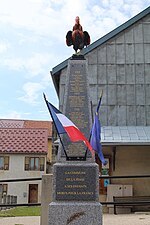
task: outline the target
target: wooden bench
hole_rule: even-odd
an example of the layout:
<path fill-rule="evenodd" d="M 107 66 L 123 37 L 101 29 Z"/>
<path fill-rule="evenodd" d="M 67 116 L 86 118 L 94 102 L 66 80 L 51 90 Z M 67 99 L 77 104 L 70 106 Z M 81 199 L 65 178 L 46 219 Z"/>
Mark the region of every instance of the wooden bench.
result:
<path fill-rule="evenodd" d="M 117 211 L 116 210 L 117 206 L 126 206 L 130 207 L 128 206 L 132 207 L 136 205 L 136 206 L 138 205 L 142 206 L 149 205 L 150 207 L 150 196 L 125 196 L 121 197 L 117 196 L 113 196 L 114 206 L 114 214 L 117 214 Z"/>

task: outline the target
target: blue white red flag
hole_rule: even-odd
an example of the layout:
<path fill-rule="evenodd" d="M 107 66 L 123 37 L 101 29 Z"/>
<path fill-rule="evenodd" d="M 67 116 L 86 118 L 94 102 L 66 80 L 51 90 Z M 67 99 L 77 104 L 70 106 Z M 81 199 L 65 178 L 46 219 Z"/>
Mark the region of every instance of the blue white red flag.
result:
<path fill-rule="evenodd" d="M 57 130 L 58 134 L 63 134 L 67 133 L 72 142 L 83 141 L 87 147 L 88 147 L 91 152 L 92 155 L 94 155 L 92 148 L 89 142 L 81 131 L 76 127 L 74 123 L 70 120 L 63 114 L 54 106 L 46 100 L 47 106 L 48 108 L 52 118 Z"/>
<path fill-rule="evenodd" d="M 101 126 L 100 121 L 98 117 L 98 113 L 101 103 L 102 95 L 101 95 L 97 108 L 95 115 L 93 124 L 91 132 L 91 136 L 90 143 L 93 149 L 93 151 L 94 149 L 96 153 L 97 151 L 98 156 L 101 161 L 103 165 L 106 165 L 107 163 L 105 159 L 104 158 L 103 152 L 102 151 L 101 136 Z"/>

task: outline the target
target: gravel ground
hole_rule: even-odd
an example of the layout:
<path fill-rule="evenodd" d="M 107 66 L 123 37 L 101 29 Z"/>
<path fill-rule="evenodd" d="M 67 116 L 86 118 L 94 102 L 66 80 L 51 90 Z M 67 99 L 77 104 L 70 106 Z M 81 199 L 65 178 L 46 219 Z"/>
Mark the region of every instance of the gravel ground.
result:
<path fill-rule="evenodd" d="M 136 214 L 120 214 L 116 215 L 110 214 L 104 214 L 103 217 L 103 225 L 150 225 L 150 213 L 138 213 Z M 36 217 L 36 216 L 34 217 L 14 217 L 0 218 L 0 225 L 40 225 L 40 217 Z"/>

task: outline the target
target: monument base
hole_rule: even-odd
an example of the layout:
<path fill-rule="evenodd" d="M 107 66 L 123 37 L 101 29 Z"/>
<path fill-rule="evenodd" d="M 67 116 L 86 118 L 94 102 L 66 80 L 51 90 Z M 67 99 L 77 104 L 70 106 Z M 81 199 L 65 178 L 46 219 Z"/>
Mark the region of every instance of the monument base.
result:
<path fill-rule="evenodd" d="M 85 163 L 77 162 L 67 162 L 65 163 L 58 163 L 54 164 L 53 169 L 54 178 L 53 183 L 53 200 L 51 204 L 50 202 L 49 209 L 49 225 L 102 225 L 102 207 L 99 201 L 99 188 L 98 169 L 98 165 L 95 163 L 83 162 Z"/>
<path fill-rule="evenodd" d="M 75 202 L 66 202 L 68 203 L 60 202 L 51 202 L 49 206 L 49 225 L 94 225 L 102 225 L 102 207 L 100 203 L 96 202 L 92 203 L 88 202 L 89 203 L 83 202 L 85 203 Z"/>

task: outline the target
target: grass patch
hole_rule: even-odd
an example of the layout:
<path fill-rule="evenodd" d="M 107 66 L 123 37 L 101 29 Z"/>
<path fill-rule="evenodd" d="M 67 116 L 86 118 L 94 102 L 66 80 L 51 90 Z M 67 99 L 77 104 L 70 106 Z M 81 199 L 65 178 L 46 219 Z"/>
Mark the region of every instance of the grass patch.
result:
<path fill-rule="evenodd" d="M 0 217 L 12 217 L 27 216 L 40 216 L 41 214 L 41 207 L 39 206 L 31 206 L 29 207 L 17 207 L 10 209 L 0 211 Z"/>

